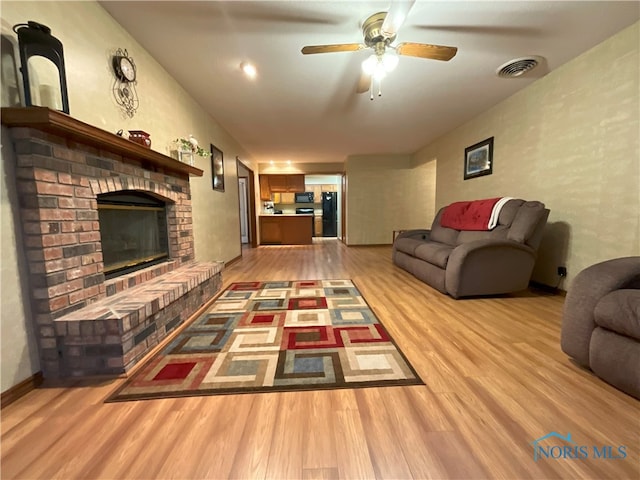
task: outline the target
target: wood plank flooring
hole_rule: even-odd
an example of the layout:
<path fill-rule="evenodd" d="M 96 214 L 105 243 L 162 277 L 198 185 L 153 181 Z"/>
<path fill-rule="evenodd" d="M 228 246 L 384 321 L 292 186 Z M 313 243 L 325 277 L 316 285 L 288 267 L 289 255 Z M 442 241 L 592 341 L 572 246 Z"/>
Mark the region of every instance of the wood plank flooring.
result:
<path fill-rule="evenodd" d="M 558 347 L 563 297 L 530 292 L 496 298 L 454 300 L 441 294 L 391 264 L 389 247 L 346 247 L 336 240 L 316 239 L 311 246 L 267 247 L 243 251 L 243 258 L 222 272 L 225 286 L 234 281 L 352 278 L 426 384 L 422 386 L 199 397 L 104 404 L 104 400 L 122 380 L 108 380 L 66 388 L 52 386 L 35 390 L 1 411 L 1 478 L 6 479 L 384 479 L 473 479 L 640 478 L 640 402 L 622 393 L 572 363 Z M 589 447 L 589 458 L 533 460 L 533 440 L 553 431 L 566 435 L 569 431 L 577 445 Z M 626 445 L 626 459 L 592 458 L 592 447 Z"/>

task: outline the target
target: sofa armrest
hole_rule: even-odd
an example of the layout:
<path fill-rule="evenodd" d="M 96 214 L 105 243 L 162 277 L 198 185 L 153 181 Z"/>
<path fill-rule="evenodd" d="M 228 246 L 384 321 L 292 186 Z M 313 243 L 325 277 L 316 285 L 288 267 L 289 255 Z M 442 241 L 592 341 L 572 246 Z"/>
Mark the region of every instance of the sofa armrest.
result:
<path fill-rule="evenodd" d="M 445 277 L 445 284 L 447 292 L 454 298 L 481 295 L 493 295 L 527 289 L 537 254 L 532 248 L 524 244 L 507 240 L 483 239 L 458 245 L 451 253 L 448 260 Z"/>
<path fill-rule="evenodd" d="M 590 367 L 589 352 L 592 333 L 596 327 L 594 312 L 597 304 L 603 296 L 615 290 L 623 288 L 640 288 L 640 257 L 626 257 L 605 261 L 588 267 L 577 274 L 568 290 L 564 305 L 561 334 L 561 347 L 563 351 L 584 367 Z"/>

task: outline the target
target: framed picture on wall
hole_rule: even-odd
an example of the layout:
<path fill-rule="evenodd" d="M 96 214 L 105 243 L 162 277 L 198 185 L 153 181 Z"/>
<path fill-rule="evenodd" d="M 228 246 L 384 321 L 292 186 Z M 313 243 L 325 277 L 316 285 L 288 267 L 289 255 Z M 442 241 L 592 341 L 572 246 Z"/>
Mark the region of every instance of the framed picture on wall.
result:
<path fill-rule="evenodd" d="M 216 147 L 212 144 L 210 145 L 211 153 L 212 181 L 213 185 L 213 189 L 224 192 L 225 189 L 224 184 L 224 171 L 223 152 Z"/>
<path fill-rule="evenodd" d="M 486 175 L 492 174 L 493 158 L 493 147 L 494 137 L 490 137 L 465 149 L 464 168 L 464 180 Z"/>

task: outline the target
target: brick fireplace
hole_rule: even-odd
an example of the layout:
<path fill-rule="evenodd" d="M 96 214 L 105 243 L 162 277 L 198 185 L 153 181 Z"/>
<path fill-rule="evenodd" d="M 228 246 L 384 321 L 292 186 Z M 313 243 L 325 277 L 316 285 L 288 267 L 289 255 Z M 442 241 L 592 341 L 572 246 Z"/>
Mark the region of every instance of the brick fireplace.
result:
<path fill-rule="evenodd" d="M 218 262 L 195 262 L 189 175 L 202 176 L 202 171 L 122 138 L 78 121 L 67 115 L 41 107 L 2 109 L 2 123 L 9 127 L 16 157 L 16 179 L 30 287 L 33 319 L 45 378 L 126 373 L 151 349 L 215 295 L 221 285 L 222 264 Z M 139 270 L 124 269 L 125 274 L 106 280 L 97 198 L 117 193 L 150 197 L 164 206 L 168 259 Z"/>

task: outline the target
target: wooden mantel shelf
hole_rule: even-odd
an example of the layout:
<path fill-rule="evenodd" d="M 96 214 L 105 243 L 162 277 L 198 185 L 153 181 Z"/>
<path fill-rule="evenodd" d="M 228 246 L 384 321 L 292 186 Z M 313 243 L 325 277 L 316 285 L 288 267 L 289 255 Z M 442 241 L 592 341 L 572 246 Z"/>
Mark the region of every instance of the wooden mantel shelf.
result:
<path fill-rule="evenodd" d="M 203 170 L 194 167 L 157 152 L 119 136 L 75 119 L 64 113 L 44 107 L 22 107 L 14 108 L 2 107 L 1 112 L 1 123 L 9 127 L 26 127 L 36 129 L 120 155 L 146 161 L 157 167 L 161 167 L 166 171 L 198 176 L 203 176 Z"/>

